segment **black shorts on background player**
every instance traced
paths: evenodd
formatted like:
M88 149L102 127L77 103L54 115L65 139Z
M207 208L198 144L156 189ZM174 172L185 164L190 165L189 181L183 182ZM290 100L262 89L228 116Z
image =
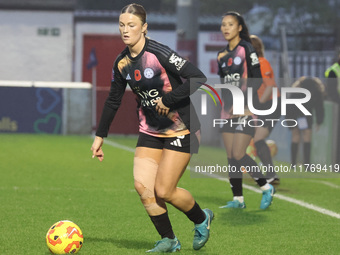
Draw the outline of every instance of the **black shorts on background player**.
M250 126L248 123L255 119L251 116L242 116L236 118L228 119L228 123L221 126L220 131L220 132L231 133L241 133L249 135L253 137L255 133L255 129L253 126L257 125L256 119Z

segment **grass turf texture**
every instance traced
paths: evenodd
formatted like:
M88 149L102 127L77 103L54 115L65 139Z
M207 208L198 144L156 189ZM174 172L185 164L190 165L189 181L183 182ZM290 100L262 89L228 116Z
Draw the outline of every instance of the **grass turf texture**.
M132 165L133 153L104 144L105 158L103 162L91 158L92 137L84 136L18 135L0 134L0 177L0 247L2 255L28 254L49 254L45 241L46 232L53 223L66 219L73 221L80 226L84 235L84 245L79 254L141 254L153 247L154 243L159 237L144 209L133 186ZM204 248L199 251L192 250L193 225L184 214L168 205L169 213L175 233L182 244L181 254L339 254L340 220L275 198L272 206L266 212L259 209L261 195L245 189L244 194L247 206L245 210L225 210L217 208L232 198L229 184L213 178L193 178L187 170L181 180L179 186L188 189L203 208L209 207L215 214L215 219L212 224L211 238ZM339 191L340 179L304 179L284 178L278 189L278 193L326 208L340 214L340 202ZM133 148L137 138L112 137L108 139ZM332 187L322 184L322 180L338 186ZM245 183L256 186L252 180L246 178Z

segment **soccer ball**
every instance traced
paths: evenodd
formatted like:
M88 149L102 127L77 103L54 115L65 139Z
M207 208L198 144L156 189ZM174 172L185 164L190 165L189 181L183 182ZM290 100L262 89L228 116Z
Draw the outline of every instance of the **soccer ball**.
M272 158L273 157L277 154L278 150L277 146L274 140L266 140L266 142L270 150L271 154Z
M48 247L52 254L73 254L78 252L81 248L83 244L83 237L81 229L73 222L67 220L63 220L56 223L51 226L46 235L46 242Z

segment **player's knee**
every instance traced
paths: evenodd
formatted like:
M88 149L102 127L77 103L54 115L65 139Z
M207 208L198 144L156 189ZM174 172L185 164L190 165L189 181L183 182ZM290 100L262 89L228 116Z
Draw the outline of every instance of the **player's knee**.
M291 138L292 136L292 142L297 143L300 141L300 133L298 129L297 128L293 128L292 131L291 135L292 134Z
M164 213L165 211L165 209L160 206L157 202L156 200L154 191L144 187L143 191L140 195L140 198L143 205L149 215L159 215ZM141 188L140 184L137 184L138 187Z
M154 188L155 180L157 172L158 166L157 162L154 160L150 158L145 158L135 157L134 160L134 184L135 188L139 195L142 195L145 190L145 189L149 190L153 192Z
M234 159L238 161L242 159L244 157L245 153L246 152L237 151L233 151L233 155L232 153Z
M134 185L136 190L139 195L141 200L144 205L147 205L151 203L155 203L156 202L154 190L146 187L141 183L140 182L135 180Z
M166 202L170 202L173 194L173 191L166 188L162 186L157 186L156 184L155 189L155 195L159 198L165 201Z
M156 199L155 200L155 195L154 191L147 188L144 188L144 190L140 195L141 200L143 203L144 204L155 203Z
M299 136L297 137L293 137L292 135L292 142L295 143L299 143L300 141L300 137Z
M145 186L138 181L137 182L135 179L134 184L135 189L140 196L142 195L146 188L145 187Z
M256 132L253 138L254 143L255 143L259 141L264 139L261 135L260 136L258 132Z

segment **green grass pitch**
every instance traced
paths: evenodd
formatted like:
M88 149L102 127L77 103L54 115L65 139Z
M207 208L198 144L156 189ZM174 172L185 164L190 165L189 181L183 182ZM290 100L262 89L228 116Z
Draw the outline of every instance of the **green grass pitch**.
M132 172L133 152L104 144L105 158L103 162L91 158L92 137L88 136L18 135L0 134L0 255L30 255L49 254L45 241L45 235L52 224L60 220L72 220L83 230L84 244L79 254L144 254L146 250L150 249L159 238L134 189ZM216 214L211 229L211 237L205 247L198 251L192 250L193 225L184 214L168 205L169 214L176 235L182 243L182 254L339 254L340 226L340 219L326 215L280 199L275 198L272 206L266 212L259 209L261 195L245 188L244 193L247 206L246 210L225 210L217 208L232 198L229 184L214 178L194 178L187 170L178 186L188 189L203 208L209 207ZM340 214L340 178L319 179L301 178L284 178L276 193L315 205ZM131 148L135 147L136 137L109 137L110 140ZM246 178L245 183L251 186L256 186L252 180Z

